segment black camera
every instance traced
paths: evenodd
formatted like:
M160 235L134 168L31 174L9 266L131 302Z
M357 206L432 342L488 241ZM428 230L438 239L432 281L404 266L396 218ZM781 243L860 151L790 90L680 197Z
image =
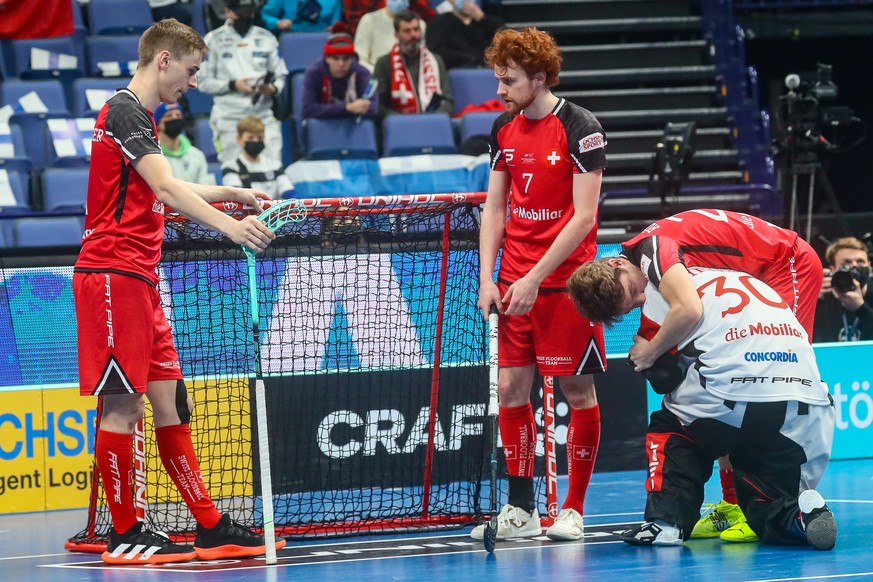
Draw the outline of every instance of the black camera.
M861 267L845 264L831 275L831 285L833 289L840 293L846 293L855 289L857 281L858 287L863 287L870 280L870 266L865 266Z

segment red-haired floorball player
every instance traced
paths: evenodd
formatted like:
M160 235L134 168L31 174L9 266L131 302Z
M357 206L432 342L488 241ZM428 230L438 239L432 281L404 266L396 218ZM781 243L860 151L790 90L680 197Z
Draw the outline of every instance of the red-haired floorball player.
M252 249L263 250L275 236L253 217L238 221L213 208L208 202L231 199L261 209L258 198L263 195L252 190L194 184L175 179L158 141L152 113L161 102L173 104L196 83L196 75L207 48L195 30L171 18L152 25L140 38L138 68L128 87L117 92L101 109L93 133L85 233L72 280L77 312L80 385L82 394L100 396L102 412L94 451L113 525L104 561L111 564L148 564L260 555L266 551L264 539L218 512L203 483L188 424L193 404L187 393L171 331L159 301L157 268L164 234L164 204ZM164 466L198 523L194 547L174 544L163 534L146 529L135 515L130 482L132 471L132 434L145 409L144 395L152 406L158 449Z
M479 307L486 316L492 304L499 310L499 427L509 475L509 498L498 517L497 538L539 536L541 529L532 486L537 433L530 397L535 371L556 378L571 408L567 442L569 489L565 503L547 534L552 540L578 540L583 534L583 506L600 439L600 416L592 373L606 370L603 328L584 319L574 307L564 284L575 269L596 255L596 212L605 160L605 132L591 112L555 96L550 89L557 84L562 56L553 37L533 27L522 31L504 30L497 32L485 56L498 81L497 95L505 102L507 111L494 122L491 138L491 170L481 226ZM494 265L502 243L502 256L496 283L493 279ZM482 539L485 526L478 526L471 534L474 539Z

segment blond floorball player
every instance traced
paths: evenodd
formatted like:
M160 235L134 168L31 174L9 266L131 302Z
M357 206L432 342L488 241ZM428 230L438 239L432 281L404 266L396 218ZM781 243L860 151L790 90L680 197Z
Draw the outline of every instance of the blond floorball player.
M93 132L85 233L72 280L77 313L80 390L83 395L99 395L103 408L96 436L95 455L113 525L103 561L113 564L147 564L252 556L266 552L264 539L218 512L205 487L188 426L193 405L185 387L171 331L160 304L157 269L164 232L164 205L168 205L194 220L256 250L263 250L275 236L252 216L238 221L210 206L210 201L235 200L260 210L259 191L193 184L175 178L158 142L152 112L162 102L173 104L196 83L196 76L207 48L195 31L171 18L152 25L140 39L138 69L130 83L102 107ZM144 414L146 395L152 407L157 444L163 464L198 523L194 547L174 544L164 534L147 529L135 516L131 489L133 429Z
M564 505L547 533L552 540L577 540L583 536L583 504L599 444L600 416L592 374L606 370L602 325L594 325L578 314L565 290L566 280L579 265L594 258L596 251L596 214L603 170L606 166L604 131L591 112L555 96L550 89L557 84L562 57L552 36L531 27L523 31L503 30L497 33L485 56L498 81L497 93L508 109L493 124L491 140L491 170L480 235L480 277L479 306L486 318L492 304L499 310L499 426L509 479L509 499L498 516L497 539L540 535L540 518L534 501L533 468L537 442L536 425L530 399L535 372L556 377L571 408L567 439L569 488ZM492 279L497 256L502 245L501 266L496 282ZM485 526L478 526L471 534L474 539L482 539Z

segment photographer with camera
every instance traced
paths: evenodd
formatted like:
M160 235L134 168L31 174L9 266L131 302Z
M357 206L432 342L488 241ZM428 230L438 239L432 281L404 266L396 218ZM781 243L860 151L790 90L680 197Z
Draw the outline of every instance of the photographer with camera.
M870 264L867 246L857 238L846 237L839 239L827 248L826 257L829 267L824 280L820 297L817 304L813 338L813 342L836 342L873 340L873 305L865 299L870 278Z

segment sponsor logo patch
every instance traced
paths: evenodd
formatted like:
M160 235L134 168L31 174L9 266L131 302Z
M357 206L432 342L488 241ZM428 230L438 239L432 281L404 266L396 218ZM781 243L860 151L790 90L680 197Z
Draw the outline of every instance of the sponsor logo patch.
M603 134L598 132L581 139L579 141L580 152L583 153L594 150L599 148L603 148L606 144Z

